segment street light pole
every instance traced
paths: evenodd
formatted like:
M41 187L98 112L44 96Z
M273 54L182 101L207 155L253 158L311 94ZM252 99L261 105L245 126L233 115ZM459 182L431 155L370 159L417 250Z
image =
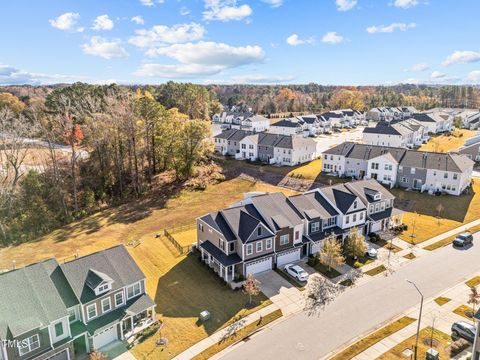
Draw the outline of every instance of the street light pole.
M414 359L417 360L418 350L418 345L420 328L422 312L423 308L423 303L424 297L422 293L414 282L407 279L406 280L407 282L413 285L421 297L421 301L419 315L417 329L416 337L416 341L414 353Z

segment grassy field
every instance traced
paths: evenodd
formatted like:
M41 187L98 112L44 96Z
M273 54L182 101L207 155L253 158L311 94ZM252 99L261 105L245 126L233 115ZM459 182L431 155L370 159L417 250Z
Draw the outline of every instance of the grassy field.
M439 352L439 359L450 359L453 341L450 336L438 330L433 330L433 348ZM407 349L413 349L415 344L416 336L414 335L397 345L387 352L378 357L377 360L403 360L407 358L402 353ZM432 329L429 327L420 330L418 353L418 359L425 359L426 355L426 351L430 348L430 341L432 333ZM465 345L465 342L461 343Z
M383 265L379 265L379 266L373 268L365 272L364 274L371 276L374 276L379 274L385 271L386 269L387 268Z
M454 313L463 317L469 320L472 320L473 318L474 312L473 308L470 307L466 305L462 305L453 310Z
M389 336L411 324L416 320L412 318L407 317L403 317L383 327L358 341L339 353L329 359L332 360L346 360L351 359L385 338Z
M241 291L234 292L222 284L216 275L193 256L180 256L176 250L165 238L158 239L154 236L164 228L171 228L175 225L193 223L195 218L209 211L224 207L243 198L243 193L251 191L282 191L290 195L294 192L261 183L256 183L238 178L210 186L204 191L181 191L171 198L142 200L96 214L51 233L33 242L22 244L17 246L0 249L0 268L10 268L13 260L20 266L55 256L60 261L66 258L70 259L76 250L83 255L122 243L126 244L132 240L140 240L140 246L127 248L147 277L147 291L157 303L157 315L165 324L162 333L170 342L166 349L155 346L155 336L134 348L133 352L138 359L148 358L167 359L172 357L230 322L255 310L246 306L248 299ZM199 312L206 309L211 312L212 318L204 324L197 323ZM268 305L270 301L263 296L259 296L255 299L257 307ZM192 240L186 235L185 243L190 244Z
M429 140L427 144L423 145L418 149L422 151L445 152L455 150L463 146L465 141L475 135L478 131L463 129L455 129L452 135L444 135L434 136Z
M281 310L277 310L265 316L260 320L246 326L237 331L232 335L226 338L205 350L201 353L193 358L195 360L205 360L210 358L234 343L243 339L282 316Z
M463 233L463 231L456 234L429 245L423 248L426 250L432 251L441 247L447 246L448 245L452 243L455 238L458 234ZM480 225L478 225L468 229L469 232L473 233L479 231L480 231Z
M412 204L410 209L403 215L403 222L408 226L408 230L401 234L400 238L410 243L417 244L450 230L480 218L480 181L474 179L472 190L470 194L458 196L443 195L439 196L434 196L423 193L405 191L401 189L392 189L391 192L399 199L403 202L407 200ZM443 208L438 219L437 207L441 204ZM414 230L414 238L410 237Z

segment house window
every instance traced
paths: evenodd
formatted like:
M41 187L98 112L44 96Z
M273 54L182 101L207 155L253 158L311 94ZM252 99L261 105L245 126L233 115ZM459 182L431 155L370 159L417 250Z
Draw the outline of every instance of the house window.
M409 181L409 179L405 177L402 177L401 180L401 182L408 183Z
M266 240L266 249L268 250L272 248L272 239L270 238Z
M378 203L376 204L375 205L375 212L378 212L380 209L380 204Z
M399 172L403 172L403 166L399 166L398 169Z
M458 179L458 174L456 173L453 174L453 179L456 180Z
M106 298L101 301L102 309L102 313L105 313L111 310L111 302L110 298Z
M357 201L354 201L353 205L353 209L357 209Z
M353 214L353 222L356 222L357 218L356 219L356 214Z
M416 169L412 167L411 170L411 174L415 174Z
M262 241L258 241L257 243L256 241L256 252L261 252L263 249L263 245Z
M253 245L251 244L247 244L246 247L246 254L248 255L252 255L253 253Z
M120 293L115 294L114 301L115 299L115 307L117 307L121 305L123 305L124 301L124 297L123 292L118 292Z
M22 356L39 348L40 346L40 342L38 334L36 334L32 336L21 341L21 346L19 346L19 352L20 356Z
M105 283L107 284L102 285L97 288L97 293L100 294L105 292L109 290L110 290L111 286L109 283Z
M297 231L295 233L295 240L298 240L299 238L300 233L301 232Z
M261 236L262 235L262 231L261 227L258 227L257 230L257 236Z
M448 174L446 171L444 174L444 178L447 179L448 178Z
M285 234L280 236L280 245L285 245L289 243L289 235L287 234Z
M364 214L362 211L359 216L360 220L363 220L364 216Z
M65 334L64 333L63 323L61 322L54 324L55 337L58 338Z
M69 322L72 323L76 321L77 319L77 314L74 308L70 309L68 309Z
M128 287L127 290L127 300L131 298L140 294L141 292L141 288L140 283L137 283L133 285Z
M315 232L319 231L320 227L320 223L319 222L315 222L311 224L311 232Z
M223 239L219 239L219 245L220 249L225 250L225 243Z
M350 220L350 218L348 214L346 217L346 224L349 224Z
M96 304L90 304L92 305L88 305L86 311L87 309L87 320L89 320L97 316L97 311Z

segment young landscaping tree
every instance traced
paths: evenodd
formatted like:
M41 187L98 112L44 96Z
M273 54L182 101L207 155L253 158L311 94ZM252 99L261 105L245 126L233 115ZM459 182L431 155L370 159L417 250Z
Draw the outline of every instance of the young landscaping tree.
M472 307L473 311L472 320L474 323L475 326L475 315L477 307L480 303L480 294L475 286L474 286L469 289L471 290L469 294L468 305L469 303Z
M364 255L368 249L368 247L364 236L359 232L358 228L353 228L350 232L347 238L345 243L344 248L345 255L354 259L355 260L360 256Z
M92 351L94 352L90 353L89 358L91 360L107 360L108 356L105 354L101 352L96 351Z
M436 207L438 223L440 226L440 221L441 215L444 209L444 206L442 204L438 204L438 206Z
M247 278L243 286L243 290L249 297L249 304L252 304L252 297L257 295L261 292L260 283L257 279L254 278L253 274L248 274Z
M329 273L331 269L342 265L346 262L342 254L341 244L339 243L336 238L333 234L329 236L324 240L324 245L320 253L320 260L323 264L327 266Z
M305 305L304 310L310 315L312 315L323 309L326 305L333 301L335 297L339 291L338 285L317 274L314 274L310 276L306 289L304 293L305 299Z

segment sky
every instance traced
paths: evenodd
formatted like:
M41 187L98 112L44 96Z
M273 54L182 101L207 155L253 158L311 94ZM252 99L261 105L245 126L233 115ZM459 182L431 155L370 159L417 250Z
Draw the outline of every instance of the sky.
M449 84L480 84L480 31L478 27L480 1L476 0L75 0L16 0L0 2L0 85L23 84L48 84L80 81L92 83L155 84L173 81L212 84L250 83L255 84L301 84L314 82L326 85L386 85L402 83Z

